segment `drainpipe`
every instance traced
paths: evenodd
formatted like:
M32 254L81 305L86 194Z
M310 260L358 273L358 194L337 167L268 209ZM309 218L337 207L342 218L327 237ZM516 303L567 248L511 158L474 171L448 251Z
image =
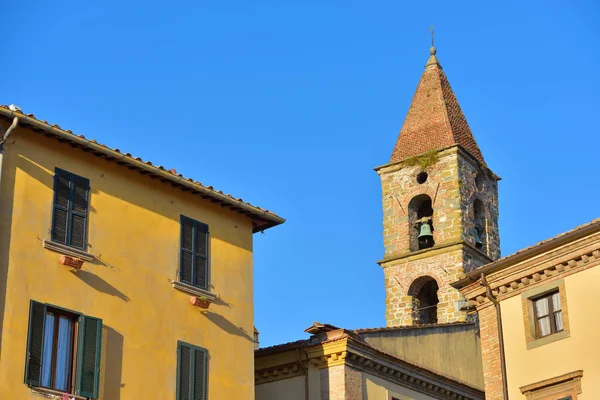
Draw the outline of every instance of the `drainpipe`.
M8 137L12 132L18 125L19 123L19 119L18 117L14 117L13 122L4 135L0 140L0 189L1 187L2 171L4 152L4 144L6 141Z
M296 349L296 352L298 364L302 370L304 374L305 378L305 400L309 400L309 390L308 373L308 369L304 367L300 359L300 356L299 349ZM304 351L306 355L306 360L308 361L308 352ZM308 362L307 364L308 367Z
M508 387L507 382L506 367L504 345L503 335L502 320L500 305L497 299L493 295L490 287L487 281L484 273L481 273L481 284L485 287L487 296L493 304L495 308L497 319L499 342L501 369L503 388L503 399L508 400Z

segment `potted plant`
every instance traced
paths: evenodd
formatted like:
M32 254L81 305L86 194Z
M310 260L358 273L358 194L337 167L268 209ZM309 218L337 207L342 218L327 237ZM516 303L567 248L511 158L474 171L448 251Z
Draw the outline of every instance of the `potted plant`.
M208 309L210 305L210 300L205 296L201 296L197 297L193 295L190 299L190 304L204 309Z

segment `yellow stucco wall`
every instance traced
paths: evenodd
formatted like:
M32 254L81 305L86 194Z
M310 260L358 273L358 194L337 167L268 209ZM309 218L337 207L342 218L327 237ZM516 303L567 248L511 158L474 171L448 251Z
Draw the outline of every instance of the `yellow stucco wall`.
M252 229L250 221L243 216L130 170L38 134L19 128L11 137L6 150L0 196L0 399L38 399L23 382L30 298L104 319L103 349L105 353L101 392L105 400L175 399L176 383L176 351L178 339L205 348L209 351L208 399L254 399ZM42 240L49 237L55 166L89 179L91 188L89 214L88 251L98 257L99 261L84 264L82 271L73 272L59 263L60 254L42 248ZM170 281L177 278L181 214L209 224L211 234L210 255L212 291L219 296L207 314L189 304L190 296L173 288Z
M569 276L564 279L570 327L570 337L529 350L527 351L521 299L520 295L501 301L509 394L510 399L524 399L518 387L530 384L578 370L583 370L582 393L577 396L578 400L596 400L600 393L600 349L598 345L598 332L600 332L600 313L595 311L597 287L600 280L600 268L595 267Z
M363 400L389 400L391 395L393 395L400 400L425 400L436 399L433 397L419 393L398 385L392 383L375 376L366 373L362 373L363 383Z
M297 377L275 381L262 384L256 386L256 399L265 400L305 400L305 376L297 376Z
M385 352L396 356L411 363L472 386L481 390L484 388L480 339L472 323L463 326L437 326L416 328L411 330L406 330L375 332L366 332L362 334L363 339L372 346ZM440 356L443 352L444 358Z

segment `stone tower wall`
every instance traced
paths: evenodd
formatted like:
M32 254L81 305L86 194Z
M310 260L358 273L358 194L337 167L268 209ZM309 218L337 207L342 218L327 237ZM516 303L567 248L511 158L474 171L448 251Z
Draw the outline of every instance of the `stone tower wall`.
M435 165L425 168L428 175L427 182L419 184L416 179L417 174L424 169L417 165L412 166L400 163L379 170L382 183L383 219L383 232L385 252L385 259L410 253L410 229L415 229L409 226L409 205L411 200L418 195L426 193L432 200L434 212L433 216L434 238L437 245L460 240L463 235L458 168L458 149L455 147L439 153L439 158Z
M500 244L498 224L498 183L497 178L484 168L480 167L480 165L465 155L458 157L461 203L463 219L463 236L464 240L475 246L475 241L473 233L475 226L475 216L474 203L476 199L480 200L484 206L485 219L482 223L485 234L483 238L484 245L481 251L494 260L500 258Z
M458 302L463 296L449 284L460 279L461 275L499 257L497 181L494 175L474 161L457 146L439 151L437 161L424 169L420 166L400 163L383 167L378 171L382 182L383 220L385 255L380 263L384 270L386 293L386 320L388 326L411 325L415 322L413 310L413 298L415 281L422 277L432 277L438 284L437 323L466 321L466 312L460 310ZM432 200L435 247L415 251L410 249L410 236L418 233L409 220L409 205L412 198L426 193ZM487 224L485 247L476 250L474 235L475 224L473 203L477 199L482 202ZM420 185L415 176L424 170L429 174L427 180Z

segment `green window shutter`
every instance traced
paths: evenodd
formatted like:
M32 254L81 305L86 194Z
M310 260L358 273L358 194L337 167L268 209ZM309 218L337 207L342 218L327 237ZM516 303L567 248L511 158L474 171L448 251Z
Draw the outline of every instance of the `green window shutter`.
M176 400L206 400L207 386L207 351L202 348L181 342L178 342L177 357L178 355L177 376L177 385Z
M52 240L64 244L68 244L67 237L69 215L70 181L70 177L68 173L57 169L55 172L54 187L54 198L52 224L51 235Z
M206 360L206 351L198 349L194 349L194 391L194 400L206 400L206 383L207 379Z
M99 382L100 356L102 329L102 320L97 318L86 316L81 316L79 324L78 359L77 366L76 394L86 397L98 398Z
M28 332L27 348L25 372L25 383L32 386L40 386L41 380L41 372L43 348L45 319L46 313L46 308L45 304L31 300L30 305L29 325Z
M89 180L73 175L71 177L71 203L70 240L70 245L78 248L85 249L86 245L86 235L88 207L89 187Z
M209 276L208 265L209 237L208 225L196 221L194 225L195 245L195 266L194 270L195 274L195 285L204 289L208 289Z
M89 180L75 175L57 168L55 171L54 192L54 198L52 222L51 236L52 240L66 245L76 247L85 250L87 241L86 237L89 194Z
M179 281L192 285L193 281L194 253L194 221L181 215L181 228L180 251L180 262Z
M190 389L192 385L190 378L191 364L190 366L191 353L191 349L184 345L178 343L178 348L177 353L178 357L177 376L177 389L176 400L190 400Z

